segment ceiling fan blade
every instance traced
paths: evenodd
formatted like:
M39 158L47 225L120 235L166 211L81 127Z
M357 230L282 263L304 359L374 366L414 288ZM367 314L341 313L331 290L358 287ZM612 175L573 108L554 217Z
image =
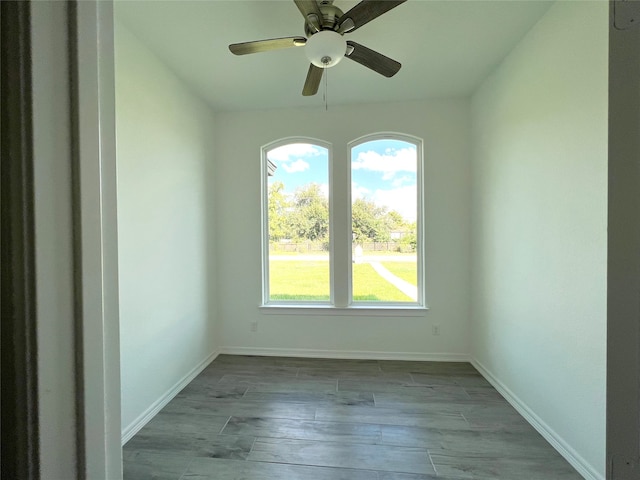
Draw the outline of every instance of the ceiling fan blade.
M346 32L353 31L371 21L407 0L363 0L341 16L337 23L338 26L336 30L341 33Z
M302 92L303 96L311 96L316 94L318 90L324 71L325 70L312 64L310 65L306 79Z
M316 0L294 0L296 5L302 14L308 24L316 31L321 30L323 22L323 16L321 11L318 5Z
M373 50L352 41L347 41L348 47L346 57L357 62L366 67L369 68L386 77L391 77L397 73L401 67L400 63Z
M294 47L304 46L306 42L306 38L302 37L285 37L283 38L279 38L248 42L233 44L229 45L229 50L236 55L242 55Z

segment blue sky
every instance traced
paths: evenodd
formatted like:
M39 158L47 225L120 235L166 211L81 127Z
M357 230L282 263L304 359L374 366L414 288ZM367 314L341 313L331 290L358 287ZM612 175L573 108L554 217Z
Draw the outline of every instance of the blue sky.
M417 161L415 145L395 140L377 140L358 145L352 151L352 198L366 198L381 206L398 211L409 221L416 221L416 171ZM323 191L328 192L328 150L314 145L297 143L285 145L269 151L267 156L277 167L275 175L269 178L269 182L280 181L284 182L286 192L293 193L297 187L313 182L323 185Z

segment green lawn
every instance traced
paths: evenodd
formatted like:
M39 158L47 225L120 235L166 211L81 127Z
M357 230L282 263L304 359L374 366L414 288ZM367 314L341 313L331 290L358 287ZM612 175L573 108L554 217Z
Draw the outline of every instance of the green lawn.
M372 251L374 250L366 250L363 252L363 256L383 256L406 257L414 257L417 255L414 253L407 253L394 251L384 250Z
M414 262L381 262L381 266L382 265L393 274L398 277L406 281L415 286L417 286L417 264Z
M271 300L308 300L325 301L330 299L330 285L329 262L323 261L269 260L270 266L269 279Z
M307 300L326 301L330 299L329 290L329 262L322 261L270 260L270 300ZM353 264L354 300L359 301L389 301L412 302L412 300L377 274L369 264Z
M329 253L325 251L319 251L317 250L300 252L296 251L288 251L270 250L269 254L275 256L282 256L293 257L303 255L313 255L313 256L329 258Z

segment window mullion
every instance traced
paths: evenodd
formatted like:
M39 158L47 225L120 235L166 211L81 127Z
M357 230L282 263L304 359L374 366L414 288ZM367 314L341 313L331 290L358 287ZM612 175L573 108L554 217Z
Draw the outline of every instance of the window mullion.
M347 307L350 303L350 283L349 279L350 271L350 226L349 211L350 199L349 194L348 163L347 152L339 148L332 152L334 156L330 166L331 190L330 198L331 202L331 251L332 273L332 299L335 307Z

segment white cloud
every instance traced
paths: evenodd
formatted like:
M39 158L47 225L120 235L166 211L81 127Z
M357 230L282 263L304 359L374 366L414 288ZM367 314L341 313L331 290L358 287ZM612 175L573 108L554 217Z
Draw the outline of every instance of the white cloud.
M282 163L282 167L287 173L291 173L302 172L309 169L310 167L309 163L301 159L298 159L290 164Z
M415 183L415 179L408 176L402 176L402 177L394 179L391 184L392 187L397 188L398 188L404 185L411 184Z
M406 220L412 222L417 220L417 189L415 184L400 187L386 190L382 189L377 189L373 192L365 187L359 185L355 182L352 182L352 201L359 199L366 199L374 202L377 206L386 207L389 211L394 210L401 214Z
M417 219L417 190L415 185L414 185L387 190L383 190L379 189L374 192L372 199L377 205L386 207L390 210L394 210L401 214L405 219L412 222Z
M386 149L384 155L372 150L359 153L357 158L352 163L352 170L367 170L379 172L383 173L383 180L389 180L393 178L397 172L416 172L417 166L416 148L404 148L397 150Z
M370 190L365 187L362 186L357 184L356 182L352 182L352 200L355 200L361 198L368 198L371 192Z
M311 144L295 143L293 144L287 144L268 151L267 158L272 161L279 162L288 162L301 157L316 156L326 154L326 149Z

